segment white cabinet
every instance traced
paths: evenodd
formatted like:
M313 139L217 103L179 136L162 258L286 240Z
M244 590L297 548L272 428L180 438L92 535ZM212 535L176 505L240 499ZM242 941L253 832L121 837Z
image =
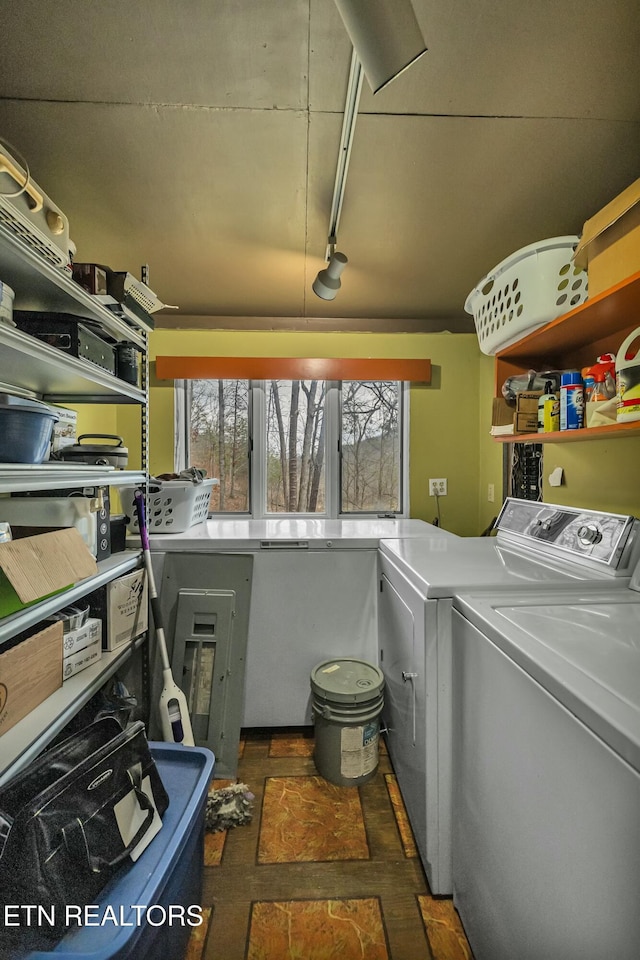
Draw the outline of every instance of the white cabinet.
M71 356L0 321L0 390L11 392L12 388L38 399L60 404L136 404L141 411L141 470L127 470L67 463L31 465L0 464L0 494L107 485L114 488L145 483L147 467L146 423L147 389L147 326L136 317L119 308L117 313L82 289L67 272L52 265L0 224L0 279L15 291L15 308L68 313L98 321L104 330L115 339L136 343L143 357L142 387L131 385L88 361ZM132 645L114 653L108 653L97 663L66 681L61 688L0 738L0 785L31 760L63 727L131 654ZM79 583L64 592L0 620L0 649L18 634L65 606L74 602L118 576L141 565L141 551L136 549L115 554L98 564L98 574Z

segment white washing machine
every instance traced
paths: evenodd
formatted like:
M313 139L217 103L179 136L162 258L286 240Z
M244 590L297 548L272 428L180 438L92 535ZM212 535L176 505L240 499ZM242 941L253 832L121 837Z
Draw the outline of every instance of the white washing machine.
M636 574L629 589L610 589L591 584L552 594L547 591L457 598L453 615L454 755L453 855L454 897L476 960L636 960L640 954L640 597L640 577Z
M463 592L506 589L520 592L542 586L552 593L573 582L615 583L620 591L627 586L640 543L640 529L632 517L510 499L506 501L499 516L497 537L384 540L380 542L378 612L379 664L386 678L384 714L388 747L432 893L446 895L452 894L451 839L451 754L452 732L451 671L451 618L453 597Z

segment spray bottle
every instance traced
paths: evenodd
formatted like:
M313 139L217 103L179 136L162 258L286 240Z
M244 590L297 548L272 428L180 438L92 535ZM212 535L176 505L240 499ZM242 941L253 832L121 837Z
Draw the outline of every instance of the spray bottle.
M538 432L552 432L559 430L559 401L558 396L552 391L552 381L546 381L544 391L538 401L538 407L537 426Z

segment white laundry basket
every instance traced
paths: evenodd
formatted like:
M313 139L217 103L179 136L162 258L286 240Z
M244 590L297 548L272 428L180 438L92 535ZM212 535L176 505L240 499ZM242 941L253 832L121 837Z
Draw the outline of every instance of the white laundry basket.
M210 498L213 486L218 484L218 479L210 479L198 484L187 481L172 480L168 481L151 480L149 484L149 496L146 509L146 519L149 533L181 533L207 518ZM120 493L123 511L129 515L128 529L132 532L139 532L138 516L135 507L135 493L138 487L122 487Z
M480 348L484 354L492 355L522 338L525 334L569 311L587 299L587 273L573 265L572 257L579 238L575 236L566 236L546 240L526 246L505 259L484 278L467 297L464 310L473 315Z

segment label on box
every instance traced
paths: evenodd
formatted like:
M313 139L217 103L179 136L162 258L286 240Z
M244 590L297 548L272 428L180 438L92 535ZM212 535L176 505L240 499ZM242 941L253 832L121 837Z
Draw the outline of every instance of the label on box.
M53 425L51 453L56 453L63 449L76 443L77 435L77 411L51 404L51 406L60 419Z
M77 673L85 669L102 658L102 652L101 639L98 635L91 644L71 654L63 659L63 680L65 681Z
M137 570L108 583L105 589L93 595L90 599L92 614L104 620L105 626L103 641L104 648L111 651L143 634L148 629L148 596L145 570Z
M66 659L73 653L86 647L93 643L98 639L101 645L102 637L102 620L95 618L89 618L83 626L74 630L69 631L63 635L63 657Z

